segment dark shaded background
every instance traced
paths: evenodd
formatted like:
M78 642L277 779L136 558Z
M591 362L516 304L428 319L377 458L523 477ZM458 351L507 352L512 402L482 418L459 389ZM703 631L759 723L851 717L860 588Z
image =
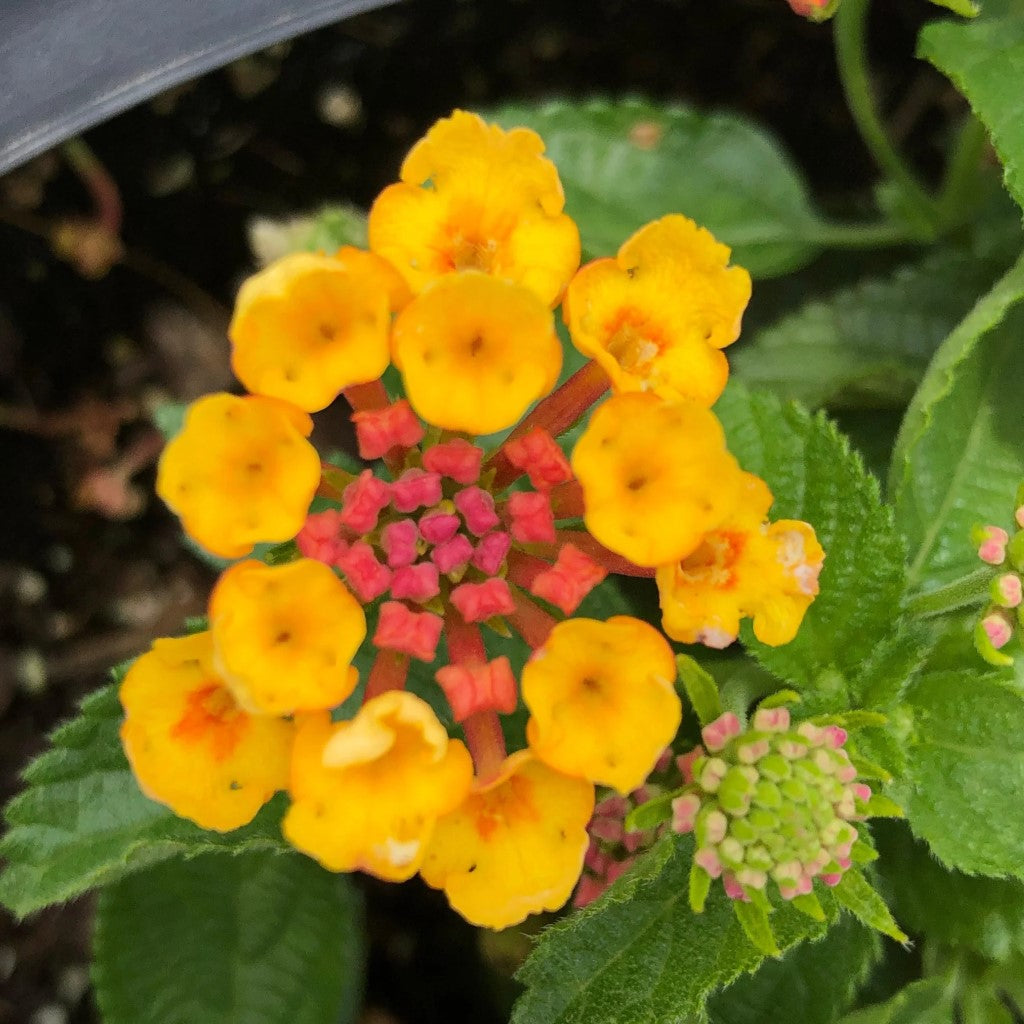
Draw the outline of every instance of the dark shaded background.
M175 521L151 496L156 446L150 412L164 398L186 399L227 383L223 321L235 287L253 263L245 229L253 215L286 215L341 198L364 206L396 173L403 152L432 121L457 106L480 108L511 98L637 94L742 112L772 129L795 157L824 208L840 216L865 209L875 174L845 109L834 70L830 27L805 24L780 0L593 0L585 5L571 0L413 0L325 29L210 74L89 132L85 139L118 184L124 207L124 260L94 281L54 253L47 234L61 218L89 215L89 195L58 152L0 179L0 744L0 797L18 790L17 773L82 694L102 682L107 667L179 627L183 615L202 612L213 574L183 549ZM366 1024L507 1020L508 968L524 947L514 936L483 944L425 889L367 884L372 945ZM63 1024L96 1020L87 991L88 899L17 924L0 914L0 1024ZM960 101L939 76L911 58L917 28L935 10L923 0L881 4L872 27L879 95L896 135L927 175L935 176L947 126ZM801 285L770 283L756 289L752 316L798 300Z

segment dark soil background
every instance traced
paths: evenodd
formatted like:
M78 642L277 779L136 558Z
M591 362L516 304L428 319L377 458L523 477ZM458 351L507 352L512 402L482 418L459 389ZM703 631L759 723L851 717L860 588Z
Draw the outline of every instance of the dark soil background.
M364 205L395 175L404 151L434 119L457 106L480 108L512 98L638 94L742 112L774 131L804 170L820 202L833 213L860 209L876 176L845 109L835 72L829 27L806 24L781 0L545 0L411 0L273 48L160 97L90 132L85 139L117 184L123 204L124 256L107 271L103 256L78 267L55 255L47 235L62 219L91 215L90 195L58 151L0 179L0 725L0 799L19 788L18 773L83 694L101 684L108 666L145 648L152 637L178 631L183 616L202 612L213 576L182 546L176 522L151 494L159 440L150 416L159 403L230 385L223 329L234 289L252 265L246 227L254 215L284 216L337 199ZM371 948L365 1024L505 1021L513 988L507 977L527 943L515 935L479 937L422 887L367 884ZM89 899L15 923L0 911L0 1024L83 1024L97 1019L88 990ZM895 133L928 175L933 173L956 98L940 77L912 58L916 30L936 10L922 0L880 4L872 30L879 93Z

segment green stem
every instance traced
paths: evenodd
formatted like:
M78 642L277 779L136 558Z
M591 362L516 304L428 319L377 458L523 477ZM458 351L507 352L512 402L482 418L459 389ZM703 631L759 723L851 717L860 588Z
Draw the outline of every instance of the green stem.
M881 170L899 187L909 206L921 216L925 224L934 225L938 219L936 205L905 162L891 141L875 106L869 78L866 49L866 31L869 0L844 0L837 10L834 22L835 42L838 71L851 113L864 142Z
M855 249L864 248L882 248L890 246L918 242L919 238L901 224L886 220L862 223L821 222L817 230L808 234L807 241L826 247Z
M936 616L970 606L982 604L987 600L993 573L991 568L982 568L938 589L920 595L908 601L907 610L909 614L923 618Z

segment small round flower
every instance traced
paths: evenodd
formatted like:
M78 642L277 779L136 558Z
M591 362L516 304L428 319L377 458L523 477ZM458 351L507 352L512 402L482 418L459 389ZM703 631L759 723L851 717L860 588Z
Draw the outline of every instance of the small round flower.
M288 541L300 531L321 478L320 457L306 440L313 427L308 414L282 401L256 396L239 397L219 392L199 399L187 409L183 430L167 444L159 463L156 486L157 493L181 519L184 529L198 544L220 557L237 558L249 554L256 543Z
M544 305L554 306L580 261L579 232L571 219L563 213L564 197L555 166L543 156L544 142L530 129L519 128L506 132L471 113L456 111L450 118L439 121L409 153L401 169L401 181L382 191L371 208L368 227L371 249L392 263L404 276L414 292L419 293L434 279L457 271L476 270L529 288Z
M405 880L417 872L438 816L450 812L462 802L472 783L472 762L462 742L451 740L427 703L405 691L388 691L366 702L352 721L332 723L328 712L314 712L299 718L289 789L293 801L282 825L287 841L333 871L361 870L391 882Z
M426 289L397 317L392 336L392 357L402 376L408 398L416 412L428 423L447 429L485 435L515 424L530 405L554 386L561 368L562 352L549 310L527 289L476 272L445 277Z
M366 620L362 607L327 565L304 557L290 563L271 567L253 559L239 563L224 571L213 591L209 612L218 668L239 704L252 712L283 715L298 711L328 709L342 703L356 687L357 673L349 666L366 634Z
M309 412L326 408L345 387L377 379L389 365L388 334L391 318L390 295L384 282L388 267L372 272L353 259L348 264L332 257L307 253L294 253L282 258L244 282L239 292L229 333L232 345L232 367L239 380L253 393L283 399ZM370 254L363 254L367 260L381 261Z
M506 759L502 771L488 783L476 787L456 810L439 819L420 871L428 885L445 891L453 908L471 923L497 929L517 924L531 913L560 908L567 900L581 872L588 843L586 828L594 807L594 791L591 783L556 772L524 749Z
M685 216L671 215L646 225L621 247L616 259L599 259L583 267L569 284L564 309L573 342L581 352L596 359L611 379L615 391L649 390L668 400L690 399L710 407L722 392L728 376L728 362L720 350L739 337L742 314L751 296L751 280L745 269L727 266L730 250Z
M211 633L204 632L185 637L157 639L149 652L136 659L121 685L120 698L127 716L121 728L121 741L140 787L146 795L205 828L227 831L248 823L275 792L286 787L293 732L292 724L271 716L251 715L241 708L214 669Z
M522 698L532 714L527 726L527 741L538 758L562 772L615 788L624 795L642 784L677 731L681 718L681 704L674 688L676 667L672 650L660 633L645 622L626 616L614 616L606 622L577 618L556 624L546 644L535 653L522 670Z
M675 640L721 648L737 639L741 618L752 617L755 637L772 647L791 642L817 592L824 554L811 525L790 519L772 523L765 522L773 498L765 482L752 474L744 474L743 494L738 506L722 525L707 534L696 549L680 561L659 567L656 572L665 632Z
M733 456L727 451L722 427L712 412L692 402L666 402L649 393L616 394L596 410L572 453L571 465L583 489L586 527L603 545L642 566L656 566L679 560L694 550L707 532L723 521L739 500L743 474Z

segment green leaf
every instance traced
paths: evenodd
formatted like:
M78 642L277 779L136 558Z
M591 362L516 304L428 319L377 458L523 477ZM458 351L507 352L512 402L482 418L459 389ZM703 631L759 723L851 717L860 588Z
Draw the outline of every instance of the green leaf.
M1024 61L1024 24L1019 6L985 3L981 18L971 22L937 21L925 26L919 35L918 53L950 77L987 129L1004 168L1004 182L1018 203L1024 205L1024 123L1020 115L1020 69Z
M880 943L875 933L862 925L849 915L843 915L821 940L803 943L791 949L780 960L766 960L754 974L744 976L709 1000L708 1014L712 1024L829 1024L852 1003L857 990L879 957Z
M753 902L746 902L736 901L733 908L737 919L746 935L757 949L767 956L775 957L781 954L776 942L770 921L768 911L763 907Z
M729 351L734 374L747 385L766 388L784 399L795 399L811 407L878 407L908 403L936 348L1007 265L1004 261L978 258L964 249L948 249L931 254L920 262L901 267L886 278L866 280L808 304Z
M547 154L556 164L566 193L566 212L577 221L587 256L612 256L631 234L647 222L673 212L686 214L733 248L733 260L756 277L772 277L804 265L814 257L822 226L809 206L807 190L797 170L773 139L746 121L733 115L709 114L637 100L548 103L538 107L508 106L492 115L506 127L522 125L535 129L546 142Z
M858 683L868 659L893 628L904 590L904 548L893 523L891 510L882 503L877 482L832 423L822 415L812 416L797 406L731 383L715 408L727 432L730 447L744 468L765 478L776 498L770 514L772 519L795 518L811 523L826 553L819 594L806 615L796 639L776 649L757 643L748 631L744 637L759 663L804 690L815 690L832 696L831 707L840 707L858 692Z
M832 890L837 902L848 910L864 924L902 943L907 942L907 937L896 923L883 899L857 867L850 867L843 875L840 881Z
M948 982L942 978L930 978L909 984L890 1000L861 1009L842 1018L839 1024L954 1024L954 1006Z
M99 899L94 946L95 961L93 971L97 999L105 1024L347 1024L358 1014L364 958L361 898L347 877L331 875L309 859L296 854L250 853L240 857L204 856L188 861L172 860L106 888Z
M971 0L932 0L932 2L964 17L971 18L976 17L980 10L979 5Z
M911 931L946 946L965 948L988 960L1002 961L1012 956L1024 954L1024 883L1015 879L996 879L969 875L942 867L924 843L914 840L906 826L900 823L879 823L873 829L881 854L877 867L880 883L899 920Z
M280 219L257 217L250 222L248 234L250 246L260 265L264 266L292 252L303 251L333 253L344 244L364 248L367 244L366 213L354 207L343 205L327 205L316 213Z
M914 835L926 840L937 857L948 866L972 874L1024 877L1024 803L1019 796L1024 790L1024 751L1019 740L1024 733L1024 697L1001 684L999 673L985 674L977 672L927 672L909 690L906 699L915 716L914 744L909 753L908 794L895 794L905 808Z
M1024 327L1024 307L1016 305L1024 294L1024 263L1022 259L983 297L939 349L907 413L895 448L890 474L890 492L894 498L898 524L908 539L911 555L909 581L912 586L924 584L930 590L977 569L976 553L969 540L970 526L976 522L1009 520L1015 485L1024 475L1024 418L1020 414L1020 396L1024 383L1024 362L1020 357L1019 337Z
M145 797L139 790L122 751L118 731L122 717L116 686L107 686L85 700L79 716L56 730L51 737L52 748L29 765L23 776L29 787L9 803L6 814L9 830L0 841L0 855L8 862L0 878L0 901L19 917L177 855L191 856L208 851L278 850L286 848L280 836L281 797L265 807L251 824L229 833L209 832L175 815L170 809Z
M697 916L688 909L692 839L667 835L635 867L592 905L547 929L517 977L527 986L513 1013L512 1024L659 1024L699 1017L710 992L758 966L764 958L747 939L720 884L713 885L703 913ZM803 939L823 936L826 926L812 921L789 906L780 906L771 917L779 948L786 950ZM835 909L830 900L828 910L834 919Z
M701 667L693 658L681 654L676 657L677 669L688 698L702 726L706 725L718 718L722 713L722 706L717 684L712 676Z

